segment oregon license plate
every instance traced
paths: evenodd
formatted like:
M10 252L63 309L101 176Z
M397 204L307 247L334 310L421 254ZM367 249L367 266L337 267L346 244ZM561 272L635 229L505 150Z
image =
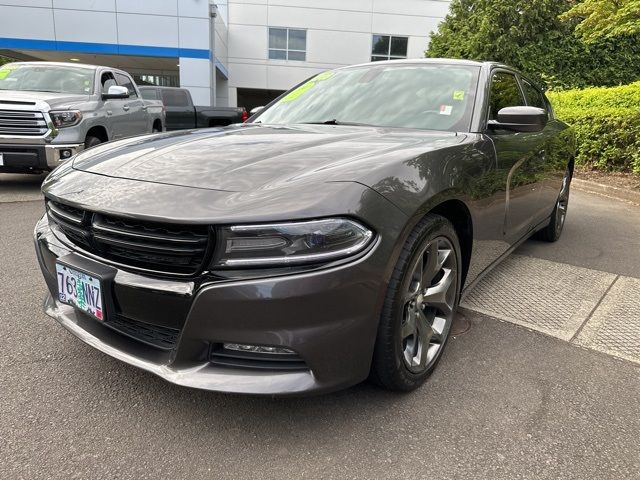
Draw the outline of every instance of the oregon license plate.
M103 296L103 289L100 280L94 276L74 269L62 264L56 263L56 269L58 284L58 298L60 302L71 305L101 321L104 321Z

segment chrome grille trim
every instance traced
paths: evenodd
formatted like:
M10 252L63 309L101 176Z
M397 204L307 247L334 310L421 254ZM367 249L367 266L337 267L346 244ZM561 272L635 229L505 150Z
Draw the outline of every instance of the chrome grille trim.
M35 111L0 109L0 135L10 135L41 137L45 136L49 131L46 118L42 112Z

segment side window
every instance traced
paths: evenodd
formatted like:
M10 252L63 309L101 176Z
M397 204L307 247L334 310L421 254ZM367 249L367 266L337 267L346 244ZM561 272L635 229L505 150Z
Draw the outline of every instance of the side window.
M125 75L120 73L116 73L116 77L118 82L118 85L126 87L128 89L130 97L134 98L138 96L134 87L132 81L129 77Z
M152 100L157 100L158 98L156 89L150 88L146 88L142 89L141 87L140 92L140 93L143 99Z
M108 91L109 87L117 85L116 81L112 72L103 72L101 78L101 83L102 93L104 94L108 93Z
M166 89L162 91L162 99L165 106L170 107L185 107L189 106L189 100L187 94L184 90L172 90Z
M540 91L525 79L522 79L522 83L528 105L540 108L547 110L547 108L542 92Z
M525 101L523 97L515 76L515 75L504 72L498 72L493 74L489 99L489 105L488 120L496 120L499 110L506 107L515 106L521 106L525 105Z

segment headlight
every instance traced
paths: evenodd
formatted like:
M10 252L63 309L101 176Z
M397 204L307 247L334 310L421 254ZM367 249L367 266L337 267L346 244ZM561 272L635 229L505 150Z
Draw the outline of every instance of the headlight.
M73 126L77 124L81 121L82 117L82 112L75 110L71 110L67 111L53 111L49 112L49 114L55 127L59 128Z
M353 220L338 218L309 221L271 224L222 227L219 231L218 253L213 263L213 268L236 268L299 265L331 261L353 255L363 250L373 238L373 232Z

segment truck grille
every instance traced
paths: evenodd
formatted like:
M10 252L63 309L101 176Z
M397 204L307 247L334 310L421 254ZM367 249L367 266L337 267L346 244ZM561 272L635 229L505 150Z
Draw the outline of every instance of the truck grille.
M195 274L202 269L206 257L209 244L209 227L205 225L192 226L139 221L100 214L75 208L49 200L47 204L47 211L50 221L57 225L67 238L87 252L117 264L134 269L154 272L187 275Z
M46 135L49 129L43 113L35 111L28 111L0 109L0 135L29 136L37 137Z

